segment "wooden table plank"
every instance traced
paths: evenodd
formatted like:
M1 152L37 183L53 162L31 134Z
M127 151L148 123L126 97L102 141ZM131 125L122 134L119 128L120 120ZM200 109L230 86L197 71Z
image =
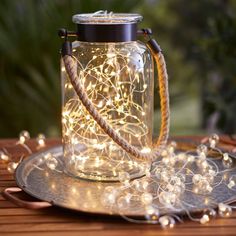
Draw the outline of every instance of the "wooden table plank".
M21 235L32 236L30 235L50 236L71 235L102 236L135 235L145 235L149 236L156 235L177 235L181 236L188 235L236 235L236 214L235 212L231 218L220 218L213 221L206 225L202 225L191 221L187 221L183 224L178 224L174 229L168 230L163 230L157 225L145 225L129 223L120 218L114 217L104 217L73 212L54 207L41 210L31 210L18 207L7 201L0 195L0 235ZM9 174L7 170L6 171L7 163L0 163L0 191L7 187L16 185L12 174ZM0 140L0 148L8 145L14 158L19 157L19 152L23 153L26 151L20 147L9 147L17 141L15 140ZM47 147L59 144L60 140L47 140ZM37 148L33 139L28 142L33 151L37 151ZM28 197L25 193L19 194L23 198Z
M96 225L86 224L82 226L76 223L50 224L45 224L37 223L35 224L26 224L24 229L26 230L21 231L22 225L15 224L13 228L12 226L5 231L0 228L1 232L5 235L9 234L12 235L45 235L93 235L100 236L110 235L108 236L117 235L117 236L124 235L131 235L129 234L138 235L171 235L182 236L186 235L190 236L191 235L223 235L221 236L230 235L235 235L235 226L229 227L215 226L217 227L207 227L203 226L196 228L178 228L167 230L162 230L157 226L153 227L147 226L140 226L124 228L122 226L118 228L108 229L104 229L102 225Z
M20 233L4 233L4 235L9 236L7 235L14 236L23 236L21 235L28 236L80 236L123 236L130 235L132 232L132 235L153 236L184 236L190 236L195 235L192 231L181 231L177 232L177 231L173 232L173 230L166 231L154 230L144 229L140 230L134 229L135 230L111 231L91 231L81 232L81 230L78 234L78 231L72 232L63 231L57 232L44 232L24 233L26 232ZM211 230L207 231L199 230L196 231L196 235L206 236L216 235L227 236L225 235L231 236L235 236L235 232L234 230L226 229L222 228L216 232L215 230Z

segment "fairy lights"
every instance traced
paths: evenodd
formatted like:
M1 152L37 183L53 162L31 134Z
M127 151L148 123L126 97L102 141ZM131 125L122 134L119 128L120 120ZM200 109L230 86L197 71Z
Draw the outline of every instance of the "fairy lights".
M142 203L146 205L150 205L152 203L153 199L153 198L152 194L145 192L141 195L141 199Z
M23 144L28 140L30 139L30 135L28 131L22 131L19 136L19 143Z
M19 145L23 148L24 148L27 154L25 154L21 155L18 159L18 160L13 159L12 155L9 153L8 149L12 147L12 146L3 147L1 151L0 149L0 162L2 161L6 163L7 163L7 169L9 173L14 173L17 167L22 160L23 160L24 156L28 155L28 154L32 154L32 150L30 148L27 144L27 140L28 142L30 138L30 134L28 131L24 130L22 131L21 131L19 135L19 139L17 141L13 146L15 146ZM37 138L36 139L36 143L38 144L37 149L40 149L46 146L45 139L47 138L42 134L38 134Z
M146 213L145 217L148 223L150 223L154 224L158 223L158 222L160 215L159 210L149 205L150 206L146 206L145 208L147 215Z
M38 147L41 148L45 147L45 139L46 139L45 135L41 134L38 134L37 139L36 137L37 144L38 142Z
M51 154L49 152L46 156L45 154L46 163L47 167L52 170L55 170L58 164L58 163L57 159Z
M229 186L227 187L231 189L235 187L236 183L236 175L232 175L229 180L229 182L227 186Z
M14 173L15 169L17 168L18 164L17 162L10 162L9 164L8 162L7 168L8 172L13 173Z
M219 142L219 136L217 134L213 134L213 135L209 137L209 141L210 145L211 148L215 148L217 143Z
M232 209L231 206L228 205L223 203L219 203L218 206L218 214L222 217L230 217L232 213Z
M126 184L130 181L130 177L129 173L125 172L119 172L119 180L121 183L125 183Z
M208 215L206 214L205 214L201 217L200 222L201 224L205 224L210 221L210 219Z
M213 149L210 145L205 144L198 146L195 151L180 152L176 152L177 144L173 142L166 147L161 158L153 163L150 170L146 168L144 169L145 176L141 178L133 180L128 172L123 171L116 173L119 177L120 185L108 186L104 189L100 200L104 207L118 210L124 218L132 222L136 222L122 213L126 210L135 207L136 210L143 208L145 212L145 223L158 224L164 229L173 228L176 222L182 222L177 213L166 214L162 214L163 208L167 212L185 212L191 220L197 221L201 224L206 224L217 216L224 217L231 217L233 207L224 203L216 203L212 197L212 193L216 187L224 182L230 191L236 191L235 187L236 183L236 175L230 175L228 172L232 166L225 166L223 162L228 160L229 158L233 160L229 153L224 153L214 145ZM44 161L46 165L46 169L40 169L48 176L48 170L53 171L61 172L60 167L62 164L53 154L48 153L38 162L42 163ZM23 156L17 162L8 151L8 147L3 147L0 153L0 160L7 163L7 169L10 173L14 173L15 169L21 161ZM205 210L203 210L200 217L193 217L186 207L189 204L196 208L203 204L205 205ZM209 155L212 150L217 151L218 155L217 160L221 158L223 169L221 170ZM83 163L89 162L89 156L83 156L74 154L72 160L79 160ZM22 136L27 137L28 135L20 135L18 141L13 145L18 145L27 146L26 150L29 154L29 147L26 139L22 145ZM191 192L195 201L186 202L184 195L186 191ZM44 135L39 134L36 139L36 143L40 146L39 140L44 140L43 147L46 146ZM72 186L70 194L77 194L77 190ZM97 156L95 160L99 164L104 160ZM56 183L50 184L52 191L57 188ZM98 142L94 140L90 143L97 146ZM83 169L83 164L76 167ZM202 201L197 201L198 196ZM23 134L28 134L25 130ZM216 135L213 136L217 141Z
M200 218L200 222L201 224L205 224L209 222L211 219L215 218L217 214L215 210L214 209L210 209L208 208L204 210L203 213L202 217Z
M150 223L158 223L164 228L170 228L174 227L176 220L181 221L176 214L160 216L160 211L164 209L171 212L185 212L189 218L202 224L210 222L217 214L214 208L218 208L218 215L222 217L229 217L232 213L232 207L226 204L222 203L217 204L212 197L212 193L217 186L225 182L229 189L233 190L236 183L236 176L233 175L226 179L224 176L233 165L225 165L224 161L232 160L231 164L234 162L228 153L223 153L216 145L219 141L218 135L214 134L209 139L209 143L197 146L195 150L184 152L176 152L177 143L172 142L163 150L161 158L152 164L151 170L146 169L145 173L145 177L131 181L128 174L122 171L120 182L123 187L116 189L115 194L111 193L112 205L118 207L121 213L127 208L132 209L132 199L135 198L136 205L143 207L146 211L145 222ZM188 209L189 205L197 209L203 204L205 208L200 218L193 217ZM221 158L223 169L221 170L217 163L209 156L212 151L218 152L218 156L217 160ZM185 192L191 193L193 201L189 202L185 199ZM125 195L130 194L129 201L125 201ZM135 223L136 221L128 217L124 218Z
M5 161L9 161L9 155L8 155L2 151L0 151L0 160Z
M80 46L75 46L74 51L75 59L77 63L79 78L85 88L89 98L106 121L123 137L130 143L141 149L143 153L147 153L151 151L150 147L152 138L151 130L152 118L152 83L154 82L149 81L150 77L151 63L145 48L137 42L121 44L117 43L101 44L90 44L79 42ZM62 65L62 75L63 87L65 97L63 106L62 117L64 153L68 171L77 176L81 176L80 168L75 169L75 166L83 165L83 173L88 173L88 178L109 180L118 179L118 173L124 171L137 176L147 164L140 162L136 165L137 161L134 160L106 135L82 105L79 99L70 88L70 82ZM75 159L73 163L70 158L73 154L90 157L88 163L80 163L80 159ZM74 141L75 137L81 145L82 151ZM96 160L97 156L103 161L100 166ZM85 56L83 47L87 48L88 53ZM98 177L97 173L102 173ZM92 52L96 52L95 56ZM95 145L93 140L96 140ZM112 172L110 166L112 166Z
M232 158L229 157L228 153L224 153L223 156L223 161L222 159L223 164L226 168L230 168L232 166L233 162Z
M173 228L175 224L175 219L173 217L169 216L163 216L159 218L159 222L162 228L166 229L167 228Z

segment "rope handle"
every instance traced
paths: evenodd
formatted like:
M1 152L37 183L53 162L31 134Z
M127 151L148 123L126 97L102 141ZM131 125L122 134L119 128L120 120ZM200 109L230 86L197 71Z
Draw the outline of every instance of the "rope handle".
M158 73L159 93L160 97L161 119L160 133L156 144L153 145L153 150L149 153L145 153L141 152L138 148L131 144L120 135L116 131L101 115L92 102L89 98L77 74L77 66L75 61L72 55L72 49L71 42L66 40L63 45L62 50L62 55L66 71L69 77L71 83L81 102L88 112L105 133L118 145L124 150L131 155L137 159L142 160L151 161L157 158L160 152L167 142L169 134L170 117L169 102L168 82L168 78L165 60L160 48L156 41L154 39L150 39L147 43L147 45L151 52L155 60L157 67Z

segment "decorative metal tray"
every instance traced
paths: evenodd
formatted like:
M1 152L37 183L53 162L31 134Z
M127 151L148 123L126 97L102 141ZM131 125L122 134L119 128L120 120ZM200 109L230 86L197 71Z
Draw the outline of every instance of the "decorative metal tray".
M16 182L21 189L30 195L39 199L50 203L53 205L65 208L83 212L99 214L105 214L120 215L121 213L116 207L105 207L102 203L102 194L106 186L115 186L119 187L120 183L112 182L102 182L88 181L72 177L63 172L63 167L61 166L59 171L51 170L46 166L45 159L41 158L48 153L52 153L62 163L63 154L62 150L62 146L57 146L42 152L34 154L20 163L15 174ZM211 194L211 198L214 199L215 204L222 202L226 203L230 203L236 200L235 191L229 189L226 184L223 182L217 186ZM200 211L204 209L203 199L194 197L193 193L185 191L183 198L189 203L199 201L198 208L194 207L189 204L187 211L192 212ZM122 211L122 214L129 216L145 216L145 209L137 205L133 204L131 209L129 208ZM177 212L164 209L160 209L161 213L185 213L180 211ZM235 166L229 171L236 173L236 168Z

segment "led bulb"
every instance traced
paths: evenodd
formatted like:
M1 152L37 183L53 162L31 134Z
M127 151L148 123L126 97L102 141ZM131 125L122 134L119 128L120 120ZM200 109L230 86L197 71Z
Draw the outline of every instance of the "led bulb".
M159 199L160 203L164 205L166 207L171 207L175 205L177 201L177 195L175 193L171 192L164 191L159 194Z
M206 214L205 214L201 217L200 222L201 224L205 224L210 221L210 219L208 215Z
M183 153L178 153L177 156L178 161L182 162L186 160L187 159L187 155L186 154L182 152Z
M214 134L210 136L209 140L210 146L211 148L215 148L217 143L219 142L219 136L216 134Z
M151 206L146 206L145 209L146 213L145 217L149 224L150 223L154 224L158 223L158 221L160 214L158 210Z
M10 157L2 151L0 151L0 160L5 161L9 161Z
M192 179L193 183L197 185L198 183L199 185L199 183L202 179L203 178L202 175L198 174L195 174Z
M200 191L200 193L206 194L212 192L213 189L210 185L208 180L204 179L203 179L198 183L198 187Z
M44 147L45 146L45 142L46 138L44 134L38 134L37 138L36 139L37 142L40 148Z
M30 135L29 132L24 130L25 131L22 131L19 135L19 141L22 145L23 144L28 140L30 139Z
M232 208L228 205L223 203L219 203L218 206L218 212L221 217L230 217L232 213Z
M187 157L187 161L190 163L194 162L195 158L196 157L192 155L188 155Z
M207 154L207 152L208 150L206 145L202 144L197 147L197 151L198 155L201 155L203 152L203 154Z
M236 184L236 175L232 175L229 179L229 182L227 186L228 186L228 188L232 189Z
M105 206L113 206L111 205L115 204L116 200L116 196L115 194L111 192L112 193L105 193L102 195L102 199L100 200L102 200L102 204Z
M153 199L153 198L152 194L148 193L145 192L145 194L144 192L141 196L141 200L144 205L150 205L152 203Z
M18 164L19 163L14 162L10 162L9 164L8 162L7 169L10 173L14 173L16 168L17 168Z
M227 154L229 153L224 153L223 156L222 162L224 167L226 168L230 168L232 166L233 162L232 158Z
M150 153L151 151L152 150L148 147L143 147L145 148L142 148L141 152L144 153Z
M208 208L203 211L203 216L206 215L207 215L209 220L215 218L217 214L215 210L211 208Z
M117 205L120 211L121 210L127 208L129 205L130 199L129 199L124 196L122 196L118 198L117 201Z
M119 172L119 181L122 183L128 183L130 180L130 176L128 172Z
M159 218L159 222L162 228L173 228L175 224L175 221L173 217L169 216L162 216Z
M55 170L58 164L58 162L56 158L50 153L49 153L45 155L46 163L47 167L52 170Z

